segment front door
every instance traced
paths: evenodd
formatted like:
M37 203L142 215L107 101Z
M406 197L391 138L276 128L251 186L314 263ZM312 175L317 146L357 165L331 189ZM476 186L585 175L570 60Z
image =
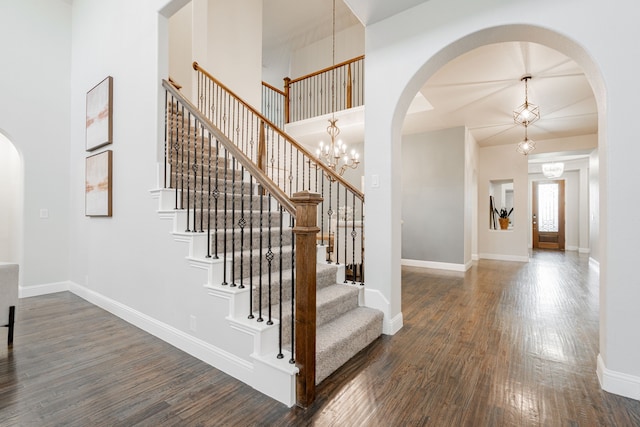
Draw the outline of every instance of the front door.
M533 244L533 248L565 250L565 211L564 180L557 180L553 181L533 181L532 218Z

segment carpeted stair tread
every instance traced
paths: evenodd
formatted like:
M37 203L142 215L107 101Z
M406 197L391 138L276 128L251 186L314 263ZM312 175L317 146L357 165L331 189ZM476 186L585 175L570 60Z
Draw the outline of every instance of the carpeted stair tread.
M317 331L316 350L316 384L318 384L346 362L380 336L382 332L383 313L378 310L365 307L358 307L342 316L319 327Z

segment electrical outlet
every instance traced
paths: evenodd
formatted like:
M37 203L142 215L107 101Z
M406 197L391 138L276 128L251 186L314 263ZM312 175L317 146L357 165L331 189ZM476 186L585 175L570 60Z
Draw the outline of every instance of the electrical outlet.
M196 316L192 315L190 315L189 320L189 327L192 332L196 332L197 327L196 322Z

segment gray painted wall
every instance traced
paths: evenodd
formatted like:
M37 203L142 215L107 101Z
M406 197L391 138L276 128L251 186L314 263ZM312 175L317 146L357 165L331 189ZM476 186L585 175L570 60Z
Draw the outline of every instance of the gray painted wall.
M402 142L402 259L461 264L464 264L464 235L465 131L464 126L440 131L404 136Z

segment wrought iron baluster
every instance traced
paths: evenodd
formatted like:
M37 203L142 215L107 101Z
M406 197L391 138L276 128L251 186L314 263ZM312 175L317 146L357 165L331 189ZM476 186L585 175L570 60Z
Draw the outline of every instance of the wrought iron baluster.
M220 192L219 189L219 162L220 164L219 150L220 144L218 139L216 137L215 162L215 186L213 191L214 203L214 242L215 246L214 251L214 259L219 259L218 252L218 204Z
M207 253L206 258L211 258L211 226L210 222L211 212L211 144L211 133L207 132L208 138L208 162L207 185L207 192L206 190L207 198ZM204 197L204 190L203 195Z
M361 239L361 258L360 263L361 261L360 270L360 284L362 285L366 284L364 282L365 254L364 231L365 231L364 224L364 199L361 199L361 222L362 226L360 235Z
M335 237L334 242L336 258L335 265L340 265L339 257L340 253L340 247L339 249L340 239L340 217L339 213L340 209L340 183L336 181L336 209L335 216L336 220L335 229Z
M273 325L272 316L272 262L274 258L274 254L272 251L272 224L271 193L269 193L268 196L268 250L265 257L268 263L268 318L267 325Z
M345 185L344 192L344 201L345 205L344 222L344 255L345 273L348 266L347 249L347 230L348 224L347 220L348 216L347 217L348 205L348 190L346 186ZM345 284L346 282L346 273L345 275Z
M250 220L249 229L249 279L249 312L248 319L254 319L253 310L253 296L254 292L253 285L253 242L254 214L253 203L254 197L254 193L253 176L249 174L249 192L250 196L249 201L249 222Z
M193 173L193 192L194 190L193 199L193 232L197 232L197 184L198 180L197 171L197 152L198 154L197 145L197 137L198 121L196 120L193 127L194 127L193 138L190 138L190 146L193 146L194 156L194 160L191 166ZM188 150L191 151L191 148Z
M295 265L295 236L292 236L292 241L291 245L292 249L291 256L291 319L291 335L290 339L291 343L291 356L289 361L290 365L295 363L294 341L295 335L295 270L296 266ZM291 220L291 231L295 226L295 219L292 215Z
M228 152L226 148L224 150L224 173L223 177L224 183L224 194L223 213L224 217L223 226L223 260L224 258L223 267L223 281L222 285L228 285L227 278L227 257L229 256L227 252L228 224L228 210L227 206L228 194ZM231 256L233 257L233 253Z
M355 213L356 201L355 192L352 192L352 204L353 208L352 221L352 230L351 234L352 240L352 274L353 272L352 280L352 284L356 284L356 276L357 266L355 256L355 248L356 246L355 241L357 234L355 227ZM362 228L362 223L360 225Z
M244 165L241 169L241 188L240 195L241 203L240 214L241 216L238 224L240 228L240 281L239 288L244 288L243 276L244 270L243 258L244 250L244 228L246 224L244 206Z
M235 220L235 216L236 190L236 160L232 158L231 160L232 166L232 175L231 194L232 192L231 201L231 228L230 232L231 238L231 260L232 264L231 271L231 276L230 287L236 287L235 278L236 271L236 267L235 244L236 224ZM228 197L227 193L224 198Z
M333 240L334 244L331 244L332 239L331 232L331 228L332 224L331 221L333 213L332 208L332 176L328 175L329 196L328 201L329 199L329 204L327 213L328 231L328 236L329 256L327 262L330 265L333 261L332 259L333 255L333 251L335 244L335 239Z
M284 356L282 351L283 341L283 295L283 209L281 205L279 207L280 218L279 219L279 315L278 313L279 327L278 339L279 343L279 351L277 357L278 359L282 359Z
M200 232L203 232L204 226L203 222L204 220L204 199L205 195L204 184L204 170L205 166L204 161L204 153L205 137L204 126L205 125L201 124L200 133L199 137L201 146L201 160L200 164L201 168L200 199ZM208 188L207 193L208 195Z
M259 304L258 317L257 321L261 323L264 319L262 317L263 277L263 269L262 267L263 263L262 259L263 241L263 225L264 195L264 191L261 187L259 192L260 196L259 200L260 206L259 236L259 253L260 255L258 265L259 263L259 291L258 289L259 297Z
M187 151L187 161L186 165L187 169L187 178L186 176L187 182L186 196L187 210L187 217L186 232L190 232L190 186L190 182L191 182L189 174L190 164L191 163L190 158L191 149L190 148L190 142L191 138L190 134L191 128L191 112L188 113L187 132L187 141L186 145Z

